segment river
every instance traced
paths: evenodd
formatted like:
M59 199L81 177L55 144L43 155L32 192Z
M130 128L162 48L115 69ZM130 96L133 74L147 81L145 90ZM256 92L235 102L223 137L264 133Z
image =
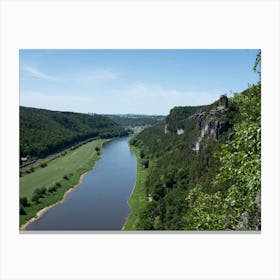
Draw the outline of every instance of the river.
M136 160L135 156L128 146L129 137L126 137L107 142L103 145L102 156L93 169L84 176L81 184L68 194L63 202L54 206L40 218L29 225L25 230L68 230L72 231L79 230L120 230L125 222L130 212L128 201L134 186L136 177Z

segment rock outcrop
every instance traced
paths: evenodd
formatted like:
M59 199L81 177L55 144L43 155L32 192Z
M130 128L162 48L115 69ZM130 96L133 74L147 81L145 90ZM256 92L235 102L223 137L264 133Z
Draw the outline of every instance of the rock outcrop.
M176 107L171 110L170 113L166 119L166 123L164 129L165 134L173 133L178 135L182 135L188 132L188 124L186 128L185 126L188 120L195 123L196 129L197 130L201 131L198 137L195 141L192 146L192 150L198 152L201 147L201 143L203 139L207 138L215 140L218 140L221 134L228 131L228 129L232 127L228 117L230 110L228 106L228 99L226 95L221 95L219 99L218 103L215 107L207 106L192 107L188 106L182 107ZM229 137L230 138L234 137L232 132Z
M184 134L184 129L181 128L177 128L177 135L181 135Z
M193 145L192 150L198 152L200 148L200 144L202 140L206 137L216 140L218 140L219 136L223 133L227 131L232 126L229 121L227 115L230 110L228 107L228 99L225 94L220 96L220 97L218 106L214 109L210 110L209 113L203 112L190 116L197 118L198 122L198 127L200 130L200 135Z

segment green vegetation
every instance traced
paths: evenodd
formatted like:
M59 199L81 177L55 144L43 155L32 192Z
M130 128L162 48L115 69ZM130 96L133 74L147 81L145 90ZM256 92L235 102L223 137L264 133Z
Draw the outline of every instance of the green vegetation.
M188 195L186 201L190 205L186 215L186 228L196 229L239 230L260 230L261 226L261 208L260 204L261 198L261 129L260 125L261 101L261 89L260 84L252 86L244 92L235 96L234 101L239 108L240 115L242 120L235 126L236 132L232 141L227 142L221 146L221 151L217 152L216 155L220 163L220 167L217 173L210 181L210 185L212 189L212 193L207 193L202 185L196 185Z
M33 172L29 173L24 173L20 179L20 223L21 225L25 223L33 217L34 217L39 210L55 203L62 199L63 196L66 191L79 183L80 176L92 168L98 159L99 157L95 148L100 147L105 140L99 139L87 143L76 149L70 151L62 156L49 161L47 165L43 168L35 168Z
M170 110L170 114L166 117L166 122L168 125L168 130L172 132L176 132L177 130L177 128L184 128L184 121L189 117L195 113L199 112L204 111L211 106L177 106Z
M133 115L130 114L126 115L103 115L108 117L121 126L126 127L132 127L149 125L153 126L164 122L165 118L165 116L160 116L154 115L156 116L150 115Z
M129 204L132 210L132 211L127 220L123 228L125 230L137 230L138 218L141 211L145 206L148 202L148 200L145 189L144 185L146 178L147 174L147 170L145 166L142 163L141 165L140 149L137 148L130 143L130 146L132 150L135 154L137 159L137 176L136 181L133 192L129 201Z
M31 108L20 106L20 158L24 157L28 157L28 159L43 157L57 152L85 140L96 137L105 138L109 138L128 135L128 133L121 127L109 118L95 114L91 114L93 115L68 112L62 112Z
M148 159L148 169L143 168L147 173L141 183L137 184L134 193L140 191L143 196L141 206L132 204L133 229L142 230L261 230L261 84L260 82L228 99L228 108L224 110L217 110L218 101L208 106L194 107L174 107L167 118L167 132L162 124L146 129L131 140L131 144L135 146L138 152L137 161L143 163L143 159ZM255 69L260 68L260 53L256 61ZM184 134L177 135L177 129L184 129ZM193 147L200 138L198 150ZM203 128L206 132L201 137Z

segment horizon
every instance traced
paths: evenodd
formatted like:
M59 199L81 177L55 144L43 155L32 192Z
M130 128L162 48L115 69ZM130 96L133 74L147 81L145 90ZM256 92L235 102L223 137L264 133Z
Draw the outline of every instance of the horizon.
M258 81L258 75L253 72L253 66L258 49L234 50L147 50L32 50L26 49L19 51L20 106L57 111L81 113L95 113L103 115L153 115L166 116L174 106L195 106L208 105L219 99L220 94L227 94L228 97L232 97L234 93L241 92Z

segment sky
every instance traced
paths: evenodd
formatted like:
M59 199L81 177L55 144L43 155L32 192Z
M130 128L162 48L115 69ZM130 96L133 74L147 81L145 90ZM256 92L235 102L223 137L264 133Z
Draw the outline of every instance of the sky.
M258 50L168 50L36 50L20 49L19 54L20 106L62 111L105 114L134 114L167 115L174 106L193 106L210 104L219 98L220 94L226 94L231 97L234 92L240 92L252 84L258 81L258 75L253 72L253 66Z

